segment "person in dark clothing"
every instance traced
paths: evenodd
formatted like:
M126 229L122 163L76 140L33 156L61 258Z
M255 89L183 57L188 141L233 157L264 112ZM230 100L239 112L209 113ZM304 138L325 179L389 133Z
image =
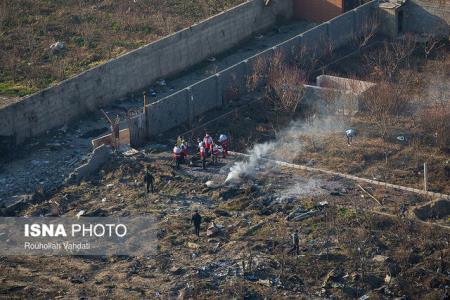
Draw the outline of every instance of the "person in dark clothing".
M195 233L198 237L200 234L200 226L202 218L198 211L199 210L196 210L194 216L193 214L191 222L194 223L195 231Z
M292 241L293 247L291 251L291 252L295 250L296 255L299 255L300 251L299 246L299 237L298 230L294 230L296 231L292 234Z
M408 210L405 204L403 202L400 206L400 214L401 218L405 218Z
M148 194L151 186L151 191L153 194L154 190L154 178L152 174L151 175L150 171L148 166L146 169L145 177L144 175L144 181L146 184L146 191Z

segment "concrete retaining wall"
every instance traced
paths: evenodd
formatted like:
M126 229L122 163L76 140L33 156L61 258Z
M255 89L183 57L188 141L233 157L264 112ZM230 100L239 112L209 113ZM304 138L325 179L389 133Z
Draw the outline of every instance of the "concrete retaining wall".
M377 84L371 82L358 80L327 75L321 75L316 78L316 82L317 86L327 88L351 91L355 93L360 94L366 91Z
M190 95L187 89L184 89L170 96L160 100L148 106L148 116L147 121L148 135L152 136L173 128L181 124L189 121L190 115Z
M219 91L218 85L220 80L218 76L212 76L193 85L189 88L191 96L191 103L193 116L197 116L206 112L212 109L221 105L222 101Z
M358 112L359 104L359 95L356 94L350 91L345 90L333 89L316 86L305 85L305 94L300 107L305 104L310 109L319 114L353 115Z
M327 22L328 26L329 41L333 41L333 46L336 48L342 47L348 43L348 41L352 39L354 34L354 13L349 13L338 17L331 20Z
M450 19L450 1L446 0L410 0L403 6L404 15L403 28L405 32L438 34L448 36L450 31L449 29Z
M126 96L128 93L138 91L153 83L156 79L173 75L197 64L208 57L229 49L253 34L272 26L280 16L284 18L292 18L292 0L273 0L267 8L262 0L251 0L190 27L128 53L99 66L82 73L75 77L22 99L22 101L0 110L0 136L13 136L17 143L23 142L26 138L36 136L45 132L50 129L62 126L88 112Z
M342 46L351 42L355 35L362 35L367 28L365 21L376 18L378 10L378 1L374 0L354 10L348 12L326 23L317 26L270 49L264 51L214 75L180 92L183 96L172 95L148 106L150 112L148 124L148 137L152 137L164 131L175 127L184 122L187 118L181 108L185 106L187 96L189 108L183 108L191 113L190 120L207 111L226 103L232 95L231 91L239 96L248 92L247 81L249 76L253 71L258 59L270 60L275 51L282 51L289 56L294 55L302 46L320 55L325 53L326 44L330 42L334 45ZM311 87L306 90L310 98L318 101L323 92L320 88ZM174 116L180 113L180 117L174 120ZM167 102L167 108L155 108L165 106ZM349 109L353 109L353 103Z
M223 95L225 95L231 91L235 92L239 95L244 95L247 91L247 78L248 74L247 65L247 60L237 64L226 69L219 73L220 83L220 87ZM227 99L224 99L226 103Z
M328 35L328 26L327 22L317 26L301 34L301 42L300 46L304 47L307 52L314 53L316 57L320 57L327 53L327 44L331 42ZM351 30L351 28L348 29Z

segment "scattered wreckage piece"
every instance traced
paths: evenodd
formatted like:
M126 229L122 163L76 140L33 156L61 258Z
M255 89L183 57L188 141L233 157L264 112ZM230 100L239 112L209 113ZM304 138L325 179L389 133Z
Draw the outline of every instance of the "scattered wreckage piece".
M80 184L81 180L87 177L94 172L99 169L102 165L108 161L111 156L111 151L107 145L101 145L93 150L90 157L86 163L80 166L73 171L68 177L65 181L66 184Z

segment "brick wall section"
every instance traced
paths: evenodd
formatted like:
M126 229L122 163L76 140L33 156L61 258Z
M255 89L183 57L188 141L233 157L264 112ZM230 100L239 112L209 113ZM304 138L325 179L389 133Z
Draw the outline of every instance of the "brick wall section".
M27 138L37 136L51 129L56 128L68 123L86 113L124 97L129 93L141 90L153 83L156 79L171 76L197 64L210 56L215 55L231 48L255 33L261 31L274 25L279 16L286 18L292 17L292 0L273 0L270 6L266 7L263 0L250 0L238 6L197 24L123 55L104 64L84 72L53 87L48 88L30 96L26 97L19 102L0 110L0 142L2 136L14 136L17 143L21 143Z
M317 22L322 22L327 21L343 13L343 6L344 0L294 0L294 14L295 18L304 19Z

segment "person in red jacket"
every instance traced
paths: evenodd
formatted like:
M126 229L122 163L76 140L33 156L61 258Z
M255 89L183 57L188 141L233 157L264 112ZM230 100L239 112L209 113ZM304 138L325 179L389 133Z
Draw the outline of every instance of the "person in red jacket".
M228 151L229 143L228 138L225 134L221 134L219 138L219 143L221 144L222 148L223 152L222 150L223 158L224 158L228 155Z
M181 148L182 162L183 163L187 163L188 149L187 143L183 140L180 147Z
M207 157L209 157L211 153L210 150L211 149L212 149L213 144L213 140L211 136L207 133L206 134L203 140L204 146L206 151L205 152Z
M179 147L175 145L175 147L173 149L173 153L174 159L176 163L176 167L179 168L182 161L182 149Z

